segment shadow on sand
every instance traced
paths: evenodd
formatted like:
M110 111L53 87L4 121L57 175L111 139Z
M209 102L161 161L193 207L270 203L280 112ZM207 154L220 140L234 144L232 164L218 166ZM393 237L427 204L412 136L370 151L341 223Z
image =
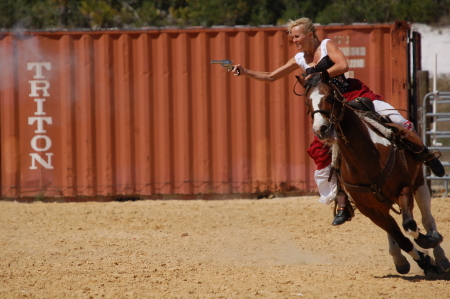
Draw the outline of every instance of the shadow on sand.
M450 271L446 273L428 275L424 275L406 276L394 274L395 275L375 276L374 278L380 279L391 278L400 278L407 281L413 282L417 282L427 280L439 280L450 281Z

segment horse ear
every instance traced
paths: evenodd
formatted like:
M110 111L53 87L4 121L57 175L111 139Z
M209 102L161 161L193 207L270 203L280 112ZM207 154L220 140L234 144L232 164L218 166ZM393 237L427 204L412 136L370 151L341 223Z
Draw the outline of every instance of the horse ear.
M298 82L305 88L306 86L305 74L301 74L300 76L295 75L297 76L295 76Z
M322 70L322 81L326 83L328 83L330 79L330 76L327 70Z

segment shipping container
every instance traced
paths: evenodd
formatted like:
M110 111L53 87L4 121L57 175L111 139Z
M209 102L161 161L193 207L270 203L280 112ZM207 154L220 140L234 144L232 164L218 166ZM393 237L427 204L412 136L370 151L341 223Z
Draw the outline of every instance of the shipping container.
M306 151L313 138L310 119L303 98L293 94L296 73L269 84L243 77L236 77L219 66L210 64L211 60L230 59L250 69L264 71L276 70L296 54L296 50L284 27L220 27L210 28L81 31L17 31L0 33L0 164L1 198L51 198L55 199L86 198L154 198L168 196L183 198L205 198L216 195L300 194L317 190L313 176L316 168ZM366 24L316 26L319 39L329 38L335 41L348 58L350 69L347 75L361 80L397 108L408 109L408 45L409 23L397 22L393 24L370 25Z

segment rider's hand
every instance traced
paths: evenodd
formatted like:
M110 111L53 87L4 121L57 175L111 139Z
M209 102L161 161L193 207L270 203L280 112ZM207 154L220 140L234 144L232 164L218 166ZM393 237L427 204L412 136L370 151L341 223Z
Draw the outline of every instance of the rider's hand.
M312 66L314 67L310 67L306 69L306 74L309 75L313 74L314 73L320 72L321 71L317 70L316 66Z
M236 64L238 65L234 65L233 68L232 72L234 73L234 76L239 76L244 70L240 64Z

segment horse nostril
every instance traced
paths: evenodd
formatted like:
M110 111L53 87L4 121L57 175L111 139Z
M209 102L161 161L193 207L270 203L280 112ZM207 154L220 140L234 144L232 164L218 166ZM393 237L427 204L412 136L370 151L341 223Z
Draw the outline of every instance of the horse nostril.
M328 126L322 125L320 128L320 132L323 134L324 133L328 130Z

